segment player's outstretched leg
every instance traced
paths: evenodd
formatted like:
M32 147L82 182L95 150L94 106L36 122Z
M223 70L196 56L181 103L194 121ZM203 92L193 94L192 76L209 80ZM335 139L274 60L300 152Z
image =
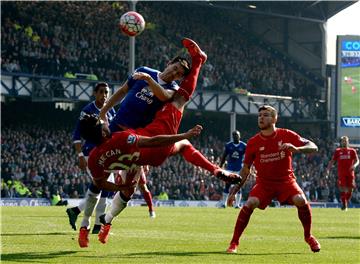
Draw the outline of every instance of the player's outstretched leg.
M201 67L205 62L207 58L207 55L200 48L196 42L190 39L186 38L185 37L182 41L183 46L187 49L192 58L192 64L190 73L187 75L181 83L178 92L180 94L187 100L189 100L193 93L196 87L197 82Z

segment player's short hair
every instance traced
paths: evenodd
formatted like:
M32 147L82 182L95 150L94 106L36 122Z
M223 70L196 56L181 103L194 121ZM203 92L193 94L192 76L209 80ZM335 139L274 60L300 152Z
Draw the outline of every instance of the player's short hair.
M239 135L241 138L241 134L240 131L236 130L235 129L232 133L232 135L236 134L240 134Z
M97 145L101 143L102 139L102 125L101 121L97 115L93 114L89 115L90 114L84 114L80 119L79 124L80 136L87 141L93 144Z
M277 110L273 107L269 105L261 105L263 106L259 107L258 112L265 110L269 111L271 113L272 117L277 117Z
M191 69L190 64L190 63L185 57L179 56L178 56L174 57L174 58L170 60L169 64L173 64L179 62L180 64L184 69L184 76L185 76L189 74Z
M95 85L97 86L95 86L93 91L96 92L101 88L99 87L109 87L107 83L105 82L100 82Z

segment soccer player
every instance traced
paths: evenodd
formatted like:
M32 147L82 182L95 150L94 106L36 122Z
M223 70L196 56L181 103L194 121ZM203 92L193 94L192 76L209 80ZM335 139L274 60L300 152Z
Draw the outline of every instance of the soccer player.
M265 105L258 108L258 125L261 131L250 139L247 143L244 162L240 174L243 180L231 192L228 199L233 200L236 192L245 183L246 179L249 175L251 166L253 163L257 172L256 182L250 193L245 205L241 209L237 219L232 239L227 250L228 253L236 253L240 237L246 227L255 208L264 209L270 204L273 198L277 198L280 203L292 204L296 206L298 211L298 216L304 228L304 237L310 248L314 253L320 251L320 244L311 233L311 229L312 217L311 208L303 192L296 181L292 166L292 153L312 153L318 150L317 146L311 141L301 137L293 131L276 127L277 117L277 111L271 106Z
M221 158L220 167L224 167L223 166L227 157L228 157L227 162L226 170L239 174L242 167L243 157L245 153L246 145L243 141L240 141L241 137L240 131L236 130L232 132L232 136L233 140L225 144L225 149ZM223 198L221 206L222 208L226 208L228 195L231 185L232 184L226 183L223 192ZM240 208L240 204L242 195L241 188L236 195L235 208Z
M101 82L96 84L94 88L93 93L95 100L86 105L81 111L80 115L80 119L86 114L93 114L98 115L101 109L105 104L109 96L109 88L108 84L104 82ZM79 159L79 166L82 171L89 173L87 169L87 161L90 151L96 146L89 141L85 141L83 145L81 143L81 139L79 127L79 119L73 134L73 141L76 152ZM76 230L76 221L78 216L85 208L85 204L87 199L95 192L99 195L100 190L91 183L87 191L84 199L80 202L78 206L66 209L69 218L69 222L73 229ZM105 213L106 207L106 203L107 197L112 194L107 191L103 191L96 206L96 218L94 226L92 230L92 234L97 234L100 230L101 224L99 221L99 216ZM107 119L112 120L115 115L115 110L111 107L107 113ZM90 225L89 218L87 220L87 224Z
M89 162L89 167L93 174L93 181L98 187L114 191L118 189L117 185L106 181L109 170L122 170L121 173L127 172L126 177L119 177L124 185L129 184L129 189L118 192L114 197L111 209L102 219L103 225L99 234L99 241L106 244L111 226L111 221L125 209L134 191L131 184L138 181L139 175L138 167L144 165L158 166L162 164L168 156L181 153L188 162L201 167L209 171L217 177L223 179L239 181L240 176L226 172L210 162L197 150L193 146L187 139L189 135L183 134L176 135L179 127L185 105L194 92L198 76L201 66L206 60L207 56L199 47L195 42L189 39L183 39L183 44L188 50L192 58L192 65L190 73L186 76L172 101L167 103L156 115L155 120L144 128L133 130L128 130L112 134L111 138L102 142L102 136L110 133L110 131L100 124L94 125L96 121L89 119L84 119L83 126L83 136L94 142L101 144L91 152ZM151 75L144 73L136 73L132 76L138 80L145 80L154 94L158 94L160 87L150 85L153 81ZM89 242L88 237L88 231L85 227L80 229L79 238L79 243L81 247L87 247ZM174 145L169 143L177 141ZM149 148L157 146L156 148Z
M160 96L154 94L150 91L146 82L134 79L131 75L126 82L111 96L107 102L101 109L99 115L102 120L110 123L110 128L112 132L123 130L129 128L134 129L145 126L151 122L156 112L164 105L167 100L171 99L175 92L179 87L175 81L181 79L188 73L190 69L188 61L184 58L180 57L176 57L168 63L166 68L162 72L148 67L141 67L135 70L136 73L142 72L151 75L154 81L153 85L156 85L162 92ZM152 196L146 184L146 176L143 169L140 173L141 178L138 184L139 189L141 190L149 209L149 214L151 218L155 218L156 214L153 208ZM93 189L92 196L88 198L89 202L84 207L88 208L84 214L83 224L87 224L86 219L90 218L89 212L92 212L97 200L99 190ZM121 103L114 119L107 119L107 114L120 100ZM71 210L72 215L77 217L79 210ZM72 218L75 226L76 218ZM83 227L86 225L80 225Z
M346 211L350 200L352 195L352 191L355 187L355 169L359 164L359 159L355 149L349 147L349 138L346 136L342 136L340 140L340 148L337 148L334 153L332 158L329 163L327 169L327 174L329 174L331 168L337 161L338 173L338 185L340 192L340 198L342 203L342 207L341 209Z

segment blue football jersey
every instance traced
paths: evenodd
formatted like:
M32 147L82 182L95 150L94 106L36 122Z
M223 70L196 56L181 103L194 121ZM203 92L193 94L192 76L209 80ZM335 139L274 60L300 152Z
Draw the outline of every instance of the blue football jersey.
M79 125L79 121L83 115L88 114L94 114L98 115L100 111L100 109L96 106L95 101L93 101L85 106L82 110L80 114L80 116L77 122L75 129L73 133L73 143L81 143L80 129ZM83 145L82 146L82 151L86 157L87 156L88 156L90 152L95 146L95 145L85 141ZM111 121L114 117L116 112L113 108L108 111L107 116L108 120Z
M127 94L122 101L115 117L110 124L110 130L113 132L120 130L117 125L122 125L126 127L135 129L137 128L144 127L152 122L157 111L161 109L165 103L159 100L150 90L146 81L142 80L134 80L131 75L127 82L129 89ZM166 83L159 78L160 71L146 67L140 67L134 72L143 72L148 74L165 89L177 91L179 88L178 84L174 81L170 83Z
M226 169L231 171L235 171L237 172L241 170L246 147L246 143L245 143L241 141L240 142L239 144L235 144L233 141L229 142L225 145L225 153L227 156L227 165Z

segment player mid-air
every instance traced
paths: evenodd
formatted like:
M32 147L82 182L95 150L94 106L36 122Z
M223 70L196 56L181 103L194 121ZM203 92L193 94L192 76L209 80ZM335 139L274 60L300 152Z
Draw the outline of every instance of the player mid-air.
M120 191L115 195L110 211L103 217L103 225L99 234L99 239L102 243L106 243L110 230L112 219L119 214L126 206L131 197L134 192L133 183L138 181L138 176L139 166L145 165L158 166L162 164L169 155L181 154L188 162L201 167L222 179L238 182L241 179L239 175L228 173L209 161L197 150L192 145L187 139L190 136L186 133L177 135L177 133L185 106L195 89L197 80L201 66L206 60L207 56L199 47L195 42L189 39L183 39L182 43L191 55L192 61L192 66L190 72L181 83L179 90L176 92L171 102L167 102L163 108L157 112L154 121L145 127L134 130L126 130L122 132L113 133L109 139L110 132L100 121L92 117L82 119L82 136L88 140L99 145L91 152L89 160L89 168L93 176L93 181L95 185L102 189L114 191ZM122 185L130 187L127 189L107 181L109 171L119 170L126 171L126 177L122 178ZM151 85L154 81L150 74L137 72L133 75L133 79L146 81L149 85L152 93L157 94L161 88L157 85ZM81 247L87 247L89 242L87 228L81 228L79 235L79 243ZM141 141L145 140L146 144Z

